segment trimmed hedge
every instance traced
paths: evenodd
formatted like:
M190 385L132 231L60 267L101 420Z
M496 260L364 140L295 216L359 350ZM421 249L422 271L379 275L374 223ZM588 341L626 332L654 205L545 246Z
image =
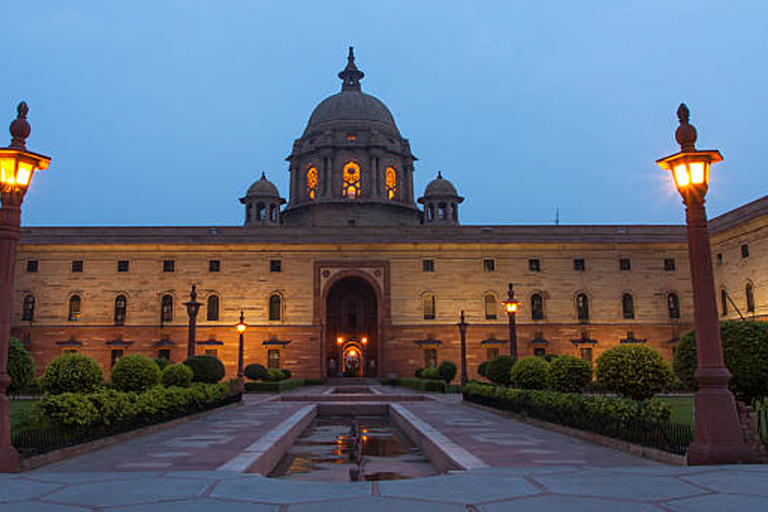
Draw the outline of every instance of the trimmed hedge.
M590 364L582 359L567 355L551 359L549 366L548 387L554 391L573 393L581 393L592 380L592 368Z
M668 364L658 351L642 345L623 345L606 350L598 357L596 374L598 382L602 384L610 391L625 397L640 400L650 398L656 394L669 388L673 380L673 374Z
M131 392L129 391L141 392L151 388L159 384L162 374L160 369L156 362L144 355L138 354L132 354L120 358L115 364L111 372L111 386L118 391Z
M96 360L88 356L80 354L64 354L51 361L46 368L42 381L43 386L46 393L57 394L68 392L81 393L88 393L96 391L104 385L104 375L101 367Z
M161 371L161 372L165 370L165 368L169 366L172 363L166 358L156 358L153 360L158 367Z
M739 400L749 403L768 396L768 323L756 321L723 321L720 325L725 365L733 375L729 387ZM698 387L693 374L697 366L697 354L694 330L682 336L674 352L674 371L684 384L693 390Z
M520 389L546 389L549 371L549 364L542 358L535 356L529 356L519 360L511 367L510 377L511 385Z
M450 361L442 361L437 369L438 377L442 380L448 385L456 376L457 372L457 368L456 364Z
M187 388L191 385L193 377L193 372L189 367L183 364L173 364L168 366L163 370L161 380L162 385L167 388L175 386L178 387Z
M477 372L480 375L484 377L486 376L486 372L489 361L483 361L478 365Z
M432 379L400 378L400 386L419 391L432 392L437 392L446 393L446 385L444 381L437 379Z
M13 395L18 394L27 387L32 384L35 378L35 366L33 358L18 339L11 337L8 349L7 371L11 378L11 382L6 391L8 395Z
M182 363L186 365L193 371L193 382L212 383L216 383L222 380L225 374L225 370L224 366L218 358L210 355L197 355L189 358Z
M305 385L305 379L284 379L277 381L267 381L247 382L244 384L246 392L281 392L297 388Z
M437 368L433 367L427 367L429 368L424 368L421 372L419 377L416 377L421 379L436 380L441 379Z
M244 370L244 374L246 378L253 381L264 380L267 376L267 370L263 365L255 363L247 365Z
M511 379L511 369L515 362L515 361L510 355L501 355L488 362L486 369L486 376L490 381L502 386L509 386Z
M283 380L287 380L285 374L281 369L272 368L267 370L267 375L264 380L268 382L278 382Z

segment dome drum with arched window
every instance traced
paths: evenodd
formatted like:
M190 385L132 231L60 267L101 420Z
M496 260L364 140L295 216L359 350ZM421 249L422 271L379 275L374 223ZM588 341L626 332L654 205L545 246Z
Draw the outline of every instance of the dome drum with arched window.
M281 221L281 205L285 204L286 200L281 197L277 188L272 182L267 179L265 173L262 172L261 178L252 184L244 197L240 198L240 202L245 205L245 221L244 223L246 227L276 227L280 225Z

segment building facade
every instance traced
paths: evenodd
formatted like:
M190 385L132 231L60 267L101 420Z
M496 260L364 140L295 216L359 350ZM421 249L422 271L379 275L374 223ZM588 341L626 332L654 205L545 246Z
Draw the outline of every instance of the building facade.
M454 185L439 173L417 199L413 187L414 155L384 103L361 91L362 75L350 50L347 67L339 74L343 90L319 103L288 158L290 186L287 202L263 173L240 200L244 209L243 226L201 227L25 228L21 235L16 272L13 333L30 347L40 373L51 359L67 350L95 356L107 370L120 356L134 352L181 362L187 354L188 319L185 306L194 283L202 306L197 321L196 351L219 356L231 376L236 372L238 335L234 327L242 310L246 317L245 362L289 369L298 377L412 375L416 369L446 360L459 361L459 314L464 310L468 323L468 365L472 377L481 361L509 352L507 315L501 306L511 281L523 306L517 316L519 355L571 354L591 361L605 350L623 343L646 343L670 358L678 337L692 326L692 299L685 226L626 225L622 226L461 226L459 208L463 200ZM766 297L768 196L711 220L716 279L723 318L765 317L768 307Z

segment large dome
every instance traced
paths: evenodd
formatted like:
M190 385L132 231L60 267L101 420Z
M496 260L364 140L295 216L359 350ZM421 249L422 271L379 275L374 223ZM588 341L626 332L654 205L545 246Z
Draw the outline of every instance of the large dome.
M311 115L304 134L317 130L322 130L335 127L341 124L347 125L354 124L365 125L381 131L392 132L399 135L393 116L387 107L379 99L358 90L345 90L322 101L314 110Z

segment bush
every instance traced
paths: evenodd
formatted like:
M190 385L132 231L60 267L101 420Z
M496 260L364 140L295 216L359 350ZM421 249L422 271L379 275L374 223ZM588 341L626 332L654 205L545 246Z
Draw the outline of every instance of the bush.
M417 368L414 373L414 377L417 378L421 378L424 368Z
M440 376L437 368L430 367L422 370L420 379L436 380L440 380Z
M157 364L151 359L146 356L139 354L132 354L120 358L115 364L111 373L111 384L114 389L127 392L132 391L139 392L144 391L159 384L161 377L161 372Z
M499 385L503 386L507 386L510 384L511 374L511 369L515 361L510 355L501 355L488 362L486 369L486 378Z
M44 415L56 423L63 426L71 428L86 428L91 426L99 420L100 416L98 409L94 406L86 395L82 393L64 392L56 394L47 394L41 399L39 403Z
M250 380L255 381L264 380L267 376L267 370L263 365L254 363L246 366L244 370L244 376Z
M326 382L322 379L318 378L311 378L307 379L304 379L304 386L309 386L324 385L325 383Z
M169 360L165 358L158 358L154 359L155 363L161 371L162 372L167 367L171 364Z
M673 375L669 366L663 358L657 351L642 345L623 345L607 350L597 358L597 380L610 391L625 397L640 400L650 398L656 394L667 389L673 381Z
M549 370L549 364L542 358L534 356L530 356L521 359L516 362L511 369L510 374L510 382L512 386L522 389L528 389L535 390L546 389Z
M286 379L285 374L281 369L272 368L267 370L267 376L265 380L269 382L278 382Z
M477 373L485 378L486 374L487 366L489 362L490 361L484 361L479 364L479 365L477 369Z
M739 400L749 403L768 396L768 323L756 321L723 321L720 325L725 363L732 375L729 387ZM691 331L682 336L674 353L674 365L675 373L686 386L692 389L698 388L693 374L697 366L697 355L695 339L695 332Z
M173 364L166 367L162 372L161 382L164 387L174 387L172 386L187 388L191 385L193 377L193 372L189 367L183 364Z
M46 393L57 394L69 392L78 393L87 393L95 391L104 385L104 375L101 367L97 361L88 356L80 354L64 354L51 361L46 368L42 381Z
M22 343L18 339L11 337L8 349L7 371L11 378L11 382L7 389L7 394L11 395L18 394L35 380L35 367L33 359L29 352L25 349Z
M549 372L548 387L555 391L571 393L581 393L592 380L592 368L590 364L584 360L571 356L565 355L551 360L549 364Z
M183 363L189 367L193 373L193 382L208 383L216 383L222 380L226 372L224 366L216 357L208 355L197 355L189 358Z
M290 370L286 369L285 369L280 370L283 372L284 378L285 379L291 379L292 377L292 373Z
M245 389L248 392L280 392L290 390L305 385L306 381L302 379L285 379L278 381L246 382Z
M448 384L454 379L457 373L457 365L450 361L442 361L437 369L438 377L442 380Z

